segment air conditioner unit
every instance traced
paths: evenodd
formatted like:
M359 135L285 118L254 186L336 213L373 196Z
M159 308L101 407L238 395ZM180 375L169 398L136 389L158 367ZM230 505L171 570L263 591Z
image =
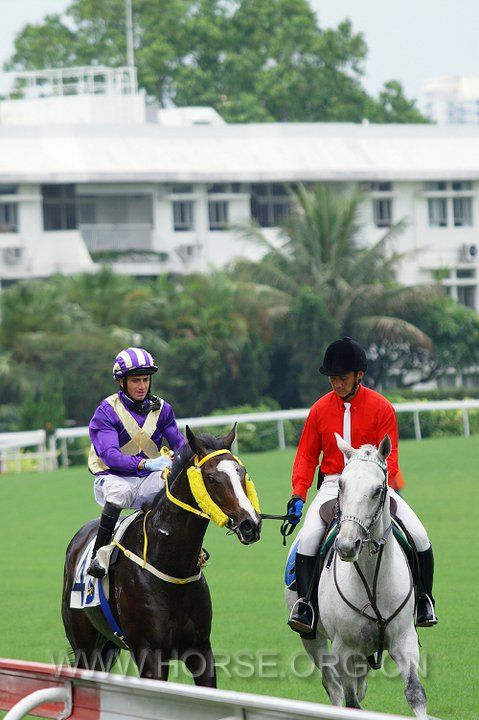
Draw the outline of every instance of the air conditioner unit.
M3 249L3 262L7 265L15 265L19 263L22 259L23 252L23 248L19 247L8 247Z
M461 246L460 251L460 260L464 262L479 262L479 246L474 243L466 243Z

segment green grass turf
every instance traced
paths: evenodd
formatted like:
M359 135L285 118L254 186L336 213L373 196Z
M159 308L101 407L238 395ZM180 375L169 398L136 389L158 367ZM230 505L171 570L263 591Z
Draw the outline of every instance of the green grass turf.
M427 526L436 552L436 598L440 623L436 628L420 630L425 685L430 713L444 720L471 720L477 717L477 619L473 609L477 585L471 560L477 558L477 521L473 522L478 506L478 437L404 441L401 446L402 467L407 481L406 497ZM64 549L78 526L99 513L92 496L92 480L86 470L76 468L66 471L4 475L0 479L0 505L2 509L2 534L0 562L0 656L49 662L57 660L67 648L59 611ZM221 688L323 702L328 702L319 678L302 655L300 639L285 626L287 615L283 599L283 572L287 549L282 546L278 522L264 522L262 540L248 548L215 526L208 529L205 544L213 555L206 571L212 594L214 608L213 649L224 665L217 677ZM282 514L290 492L289 478L294 451L285 451L241 456L256 483L263 511ZM384 672L371 673L365 708L409 715L401 681L391 660L387 657ZM180 668L172 674L171 680L188 681ZM128 656L122 652L121 662L126 664Z

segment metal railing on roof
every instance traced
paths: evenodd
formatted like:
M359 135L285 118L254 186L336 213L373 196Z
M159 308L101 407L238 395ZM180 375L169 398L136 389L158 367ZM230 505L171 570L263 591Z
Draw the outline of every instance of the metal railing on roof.
M21 90L25 98L32 98L56 96L87 95L136 95L138 91L137 76L136 68L124 66L115 68L104 66L81 66L77 67L55 68L36 70L19 71L11 74L15 91Z

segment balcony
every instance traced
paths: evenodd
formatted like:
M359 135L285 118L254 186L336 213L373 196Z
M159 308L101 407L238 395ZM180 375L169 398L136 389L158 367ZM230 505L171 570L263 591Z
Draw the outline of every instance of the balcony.
M139 223L135 224L84 224L80 225L80 231L87 247L90 252L115 252L122 253L134 251L148 251L152 250L152 228L151 224L145 223Z

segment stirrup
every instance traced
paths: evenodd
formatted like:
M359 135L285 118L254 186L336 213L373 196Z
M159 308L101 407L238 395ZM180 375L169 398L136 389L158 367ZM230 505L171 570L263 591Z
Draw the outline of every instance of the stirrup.
M106 575L106 571L99 561L97 557L94 557L91 562L86 572L90 576L101 579Z
M434 603L430 597L430 596L425 593L420 593L418 597L416 612L416 627L430 627L436 625L438 621L435 611Z
M298 598L292 607L289 619L287 623L293 631L303 634L308 634L314 632L315 628L315 611L311 602L307 601L303 598Z

